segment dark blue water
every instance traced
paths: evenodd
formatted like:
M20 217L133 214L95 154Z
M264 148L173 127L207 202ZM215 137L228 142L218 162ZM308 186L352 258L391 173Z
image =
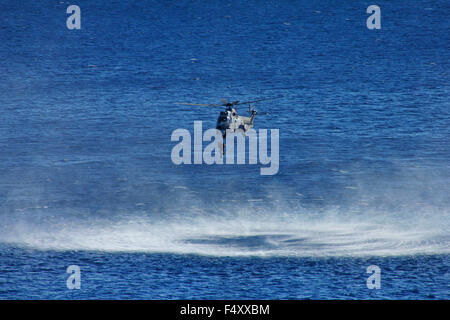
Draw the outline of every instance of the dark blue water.
M289 298L338 299L449 299L450 261L450 124L449 77L450 64L449 7L447 1L377 1L381 9L381 31L366 28L368 2L300 1L81 1L73 2L0 1L0 299L115 299L285 299ZM174 165L171 159L171 132L181 127L192 132L194 121L203 121L203 129L214 128L220 108L181 106L174 102L219 103L221 98L240 101L282 95L282 99L258 103L255 129L280 129L279 173L272 176L260 176L261 165ZM81 7L81 30L66 29L66 9L71 3ZM66 288L67 266L80 265L82 288L74 291ZM381 270L381 290L368 290L366 267L377 264Z

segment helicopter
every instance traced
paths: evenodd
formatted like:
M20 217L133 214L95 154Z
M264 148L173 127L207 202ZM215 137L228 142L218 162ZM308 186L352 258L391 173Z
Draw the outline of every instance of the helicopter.
M225 110L220 112L217 120L216 129L220 131L224 140L226 137L226 133L229 132L233 133L237 132L241 132L245 135L246 132L252 128L253 128L255 116L256 116L257 112L252 104L263 101L272 100L277 99L283 96L278 96L276 97L264 98L251 101L246 101L242 102L238 100L231 102L221 98L222 104L207 104L185 103L180 102L174 103L180 105L201 106L216 107L220 107L224 106L227 108ZM248 104L248 117L244 116L240 116L234 106L242 105L244 104Z

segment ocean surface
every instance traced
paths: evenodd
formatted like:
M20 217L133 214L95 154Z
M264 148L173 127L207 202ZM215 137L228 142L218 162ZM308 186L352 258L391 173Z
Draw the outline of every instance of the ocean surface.
M218 1L30 1L0 1L0 299L450 299L450 26L448 1ZM173 164L171 132L180 128L193 132L194 121L203 121L203 129L214 128L220 108L179 105L175 102L218 103L223 99L244 101L282 95L279 99L258 103L255 129L279 129L279 172L274 175L260 175L261 164L227 165ZM381 30L368 30L366 8L373 3L381 8ZM76 4L81 8L81 29L68 30L66 7ZM67 288L68 266L80 266L81 289ZM368 266L379 266L381 289L368 289ZM247 105L236 108L245 116Z

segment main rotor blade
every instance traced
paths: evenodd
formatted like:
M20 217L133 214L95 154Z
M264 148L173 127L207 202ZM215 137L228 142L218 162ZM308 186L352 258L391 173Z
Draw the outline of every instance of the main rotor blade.
M243 104L247 104L254 103L262 101L272 100L277 99L282 97L282 95L279 96L266 98L250 101L243 102L237 101L230 102L224 99L221 99L223 103L224 104L199 104L193 103L177 102L174 104L181 105L200 106L209 106L213 107L224 106L231 106Z
M203 104L187 103L181 102L177 102L173 104L182 105L199 106L221 106L223 105L217 104Z
M245 104L254 103L262 101L272 100L282 98L280 97L284 97L281 95L280 96L265 98L251 101L241 102L235 103L238 104Z

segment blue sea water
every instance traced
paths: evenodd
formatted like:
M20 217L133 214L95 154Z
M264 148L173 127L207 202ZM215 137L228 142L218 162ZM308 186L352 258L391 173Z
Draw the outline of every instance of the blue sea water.
M450 43L447 1L200 1L0 1L0 299L450 299L450 106L449 97ZM171 133L180 127L193 132L194 121L203 121L203 128L214 128L220 108L178 105L174 102L219 103L221 98L243 101L280 95L284 97L258 104L255 129L280 129L279 173L272 176L260 176L261 165L173 165ZM73 3L81 7L81 30L66 29L67 7ZM381 8L381 30L368 30L366 8L373 3ZM66 288L69 265L81 267L81 290ZM381 269L381 289L368 289L366 284L370 264Z

